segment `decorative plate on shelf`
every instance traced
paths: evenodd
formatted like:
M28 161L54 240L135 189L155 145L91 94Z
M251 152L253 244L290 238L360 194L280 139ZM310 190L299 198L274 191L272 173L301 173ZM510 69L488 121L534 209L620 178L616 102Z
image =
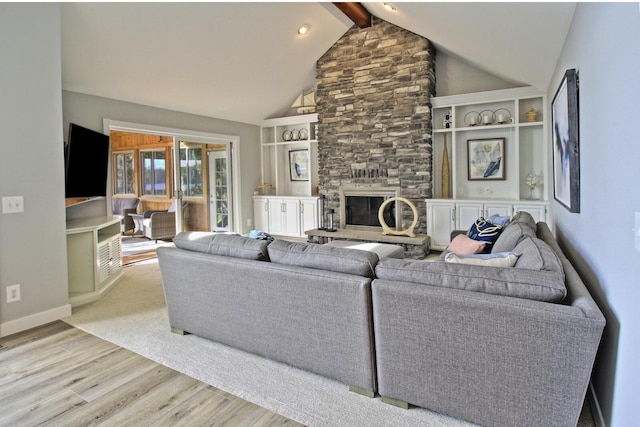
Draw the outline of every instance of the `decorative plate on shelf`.
M292 132L288 130L285 130L282 136L283 137L283 141L291 141L292 139Z
M307 140L309 136L308 137L308 133L307 129L300 129L299 132L299 136L300 140Z
M464 122L466 126L475 126L479 124L481 120L480 114L476 111L472 111L468 113L467 113L464 118Z

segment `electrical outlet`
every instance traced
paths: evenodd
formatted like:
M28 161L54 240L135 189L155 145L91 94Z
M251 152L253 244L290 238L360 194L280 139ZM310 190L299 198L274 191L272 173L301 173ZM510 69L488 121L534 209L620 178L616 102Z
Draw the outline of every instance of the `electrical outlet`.
M249 218L247 220L247 226L250 227L252 226L252 220L253 219Z
M6 290L7 292L7 303L9 303L22 300L21 299L20 284L16 284L11 286L7 286Z

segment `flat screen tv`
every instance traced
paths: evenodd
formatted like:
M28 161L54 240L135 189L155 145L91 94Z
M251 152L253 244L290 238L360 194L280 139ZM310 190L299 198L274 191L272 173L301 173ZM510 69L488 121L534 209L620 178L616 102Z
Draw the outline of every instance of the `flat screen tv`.
M67 146L65 150L65 198L73 198L106 197L109 153L109 136L83 127L70 122Z

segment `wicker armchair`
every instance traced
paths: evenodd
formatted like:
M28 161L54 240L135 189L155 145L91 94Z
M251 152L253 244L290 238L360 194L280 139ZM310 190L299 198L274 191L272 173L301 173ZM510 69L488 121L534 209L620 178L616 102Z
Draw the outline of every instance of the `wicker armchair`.
M176 199L167 210L152 210L146 211L142 214L143 218L143 228L144 236L152 240L167 239L172 239L176 234L175 221L175 212L177 204ZM188 203L183 201L182 205L182 209L184 209Z
M121 227L122 235L128 230L134 230L134 223L133 219L130 214L136 214L136 209L139 202L139 198L112 198L112 212L114 215L118 215L122 216Z

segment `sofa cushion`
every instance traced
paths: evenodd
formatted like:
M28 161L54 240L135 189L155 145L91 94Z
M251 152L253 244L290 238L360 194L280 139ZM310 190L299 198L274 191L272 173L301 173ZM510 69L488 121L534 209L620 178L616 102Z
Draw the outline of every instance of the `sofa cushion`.
M173 241L177 247L186 250L224 256L254 260L269 260L267 249L269 242L261 240L257 240L242 236L207 232L181 232L174 237Z
M535 237L529 237L520 241L513 251L521 255L515 265L516 268L523 269L549 271L556 272L564 276L564 271L559 257L547 243Z
M519 258L519 254L512 252L503 252L501 253L481 254L459 255L452 253L448 253L444 258L446 262L453 263L499 267L513 267Z
M380 261L376 269L376 278L380 279L405 282L456 289L549 302L560 302L566 294L563 275L554 271L532 270L517 268L488 267L484 266L451 263L439 261L401 260L388 258Z
M339 272L373 278L375 273L375 267L379 259L377 254L367 251L306 243L300 243L281 240L276 240L267 247L271 262L276 263Z
M518 243L525 238L530 237L536 237L535 229L531 229L528 224L519 222L510 222L500 234L493 246L492 251L494 253L513 251Z
M450 252L458 254L477 254L482 252L485 247L485 243L480 241L475 240L463 234L460 234L454 237L446 249L446 252Z
M528 226L531 230L536 231L536 222L530 213L526 211L519 211L512 217L509 223L519 223Z

